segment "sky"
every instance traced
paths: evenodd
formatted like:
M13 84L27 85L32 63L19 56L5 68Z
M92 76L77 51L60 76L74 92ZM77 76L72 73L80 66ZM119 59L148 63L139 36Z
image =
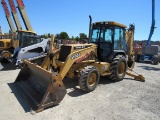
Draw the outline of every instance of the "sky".
M33 29L39 35L47 33L56 34L62 32L67 32L70 37L75 36L79 36L79 33L84 33L88 35L89 23L89 15L93 16L92 17L92 21L94 22L101 21L115 21L124 24L125 24L128 28L130 23L134 23L135 25L135 40L147 40L149 35L151 25L152 15L152 0L23 0L26 10L28 16ZM160 0L155 0L155 12L156 28L152 37L152 40L155 41L160 40L160 14L158 14L160 11ZM2 5L0 8L0 26L1 26L4 33L9 31L9 26L6 19ZM21 24L23 29L26 29L21 18L19 13L18 13ZM10 10L9 3L8 5L8 0L6 0L9 10ZM14 0L14 1L17 7L17 5L16 0Z

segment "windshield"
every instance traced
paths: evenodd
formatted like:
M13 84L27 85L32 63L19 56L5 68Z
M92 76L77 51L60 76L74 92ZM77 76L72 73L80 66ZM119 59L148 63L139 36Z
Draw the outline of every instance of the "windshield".
M98 40L100 32L100 28L95 28L97 29L93 29L92 32L92 37L90 42L92 43L93 42L98 42Z
M125 30L119 27L115 27L114 40L114 49L117 50L121 50L122 49L126 51L127 48L126 47L127 43L126 45L125 34Z
M39 38L35 37L31 37L25 36L24 39L24 47L27 46L28 46L39 43L42 41L40 37Z
M25 42L24 41L24 36L29 35L36 35L34 33L26 32L18 32L17 38L20 42L20 46L23 47L28 45L24 45L27 43Z
M112 41L113 31L112 27L108 28L104 27L102 27L100 31L100 28L93 29L92 31L92 35L91 42L98 42L99 39L99 42L110 42L111 44Z

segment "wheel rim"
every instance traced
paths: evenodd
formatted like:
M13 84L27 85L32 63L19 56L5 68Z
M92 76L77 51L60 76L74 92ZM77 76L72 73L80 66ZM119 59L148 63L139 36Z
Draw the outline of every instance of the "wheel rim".
M125 63L123 62L121 62L118 69L118 74L121 75L124 73L125 69Z
M89 76L91 77L88 79L88 84L89 86L93 86L96 82L96 75L97 74L93 73Z
M2 57L5 57L8 58L12 56L8 53L6 52L2 54Z

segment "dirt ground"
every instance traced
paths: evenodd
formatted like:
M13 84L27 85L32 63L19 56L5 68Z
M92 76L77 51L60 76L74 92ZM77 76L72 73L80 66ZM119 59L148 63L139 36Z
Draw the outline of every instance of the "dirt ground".
M63 81L67 89L67 94L63 100L58 106L47 109L39 113L34 113L30 111L30 107L16 92L14 88L13 83L20 70L18 69L14 70L10 69L8 70L4 69L2 65L0 65L0 69L2 69L0 72L0 120L11 120L9 119L16 120L160 120L160 65L154 65L141 63L137 63L135 69L136 72L144 75L147 81L143 82L136 81L127 75L124 80L119 82L113 82L105 78L101 78L100 82L97 88L92 92L87 94L81 91L76 80L71 79Z

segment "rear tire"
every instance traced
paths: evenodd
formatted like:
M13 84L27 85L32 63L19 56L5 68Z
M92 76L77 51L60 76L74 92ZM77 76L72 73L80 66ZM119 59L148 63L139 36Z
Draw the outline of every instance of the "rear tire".
M97 86L99 82L100 76L99 72L97 68L93 66L88 66L86 67L82 70L80 71L79 84L80 88L84 91L86 92L90 92L94 90L95 90L95 89Z
M6 57L4 58L9 58L13 55L8 51L2 51L1 54L1 58Z
M126 59L123 55L119 55L114 58L112 63L111 64L111 65L110 69L111 73L109 77L110 79L115 81L119 81L123 80L124 77L126 73L127 68L127 64Z
M156 55L155 54L153 61L152 61L154 65L158 65L159 63L159 57Z

